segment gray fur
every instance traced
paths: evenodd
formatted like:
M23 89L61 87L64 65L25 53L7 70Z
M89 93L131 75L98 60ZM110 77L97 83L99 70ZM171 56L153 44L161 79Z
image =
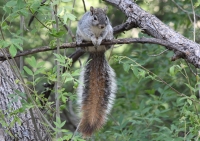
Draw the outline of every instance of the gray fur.
M82 43L84 41L92 41L93 45L97 47L97 51L105 50L105 46L100 46L101 43L103 39L108 40L114 39L113 38L113 29L108 18L105 13L105 10L98 8L97 8L93 10L95 11L93 12L89 11L85 13L79 22L77 27L76 36L76 41L78 45ZM88 48L90 52L91 51L95 51L95 49L93 48ZM94 20L95 17L98 20ZM100 28L103 26L105 28Z

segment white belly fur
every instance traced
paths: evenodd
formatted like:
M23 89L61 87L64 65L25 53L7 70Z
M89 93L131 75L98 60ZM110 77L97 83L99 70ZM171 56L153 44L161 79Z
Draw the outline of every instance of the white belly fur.
M95 35L97 39L100 35L105 29L104 28L102 29L99 28L95 26L95 27L92 26L91 30Z

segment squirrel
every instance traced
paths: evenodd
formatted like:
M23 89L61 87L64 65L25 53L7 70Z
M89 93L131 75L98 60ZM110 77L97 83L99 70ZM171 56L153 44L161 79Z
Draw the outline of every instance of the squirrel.
M107 8L93 8L91 5L90 11L86 12L78 23L76 34L76 41L78 45L84 41L92 41L94 46L87 47L83 49L85 52L89 52L88 62L81 72L79 79L80 83L77 90L78 98L78 104L80 105L80 109L82 114L82 117L78 126L77 129L84 137L89 137L96 131L102 127L105 123L107 119L107 115L108 115L112 107L115 98L116 88L115 73L108 63L105 57L105 51L110 48L110 46L100 45L103 40L109 40L113 39L113 29L108 18L106 14Z

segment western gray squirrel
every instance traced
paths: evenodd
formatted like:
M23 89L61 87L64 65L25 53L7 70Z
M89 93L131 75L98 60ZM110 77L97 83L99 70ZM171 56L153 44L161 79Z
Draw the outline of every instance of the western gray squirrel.
M110 46L100 45L103 40L109 40L113 39L113 29L108 18L106 14L107 8L94 8L91 6L89 11L84 14L81 19L78 23L76 34L76 41L78 45L84 41L92 41L94 46L87 47L82 50L89 52L88 64L83 68L79 78L80 82L77 92L78 96L78 104L80 105L80 109L82 116L80 122L78 126L78 131L81 132L84 137L88 137L92 135L95 131L101 128L105 123L107 119L107 116L112 108L113 102L115 98L116 88L115 73L108 63L105 57L105 51L110 48Z

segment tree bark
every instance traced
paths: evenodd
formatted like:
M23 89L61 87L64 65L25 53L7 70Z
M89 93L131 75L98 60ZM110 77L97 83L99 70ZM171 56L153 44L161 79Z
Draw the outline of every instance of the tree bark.
M22 84L22 82L16 83L19 78L20 77L16 75L15 67L11 67L10 65L13 65L13 60L8 61L0 62L0 118L0 140L3 141L33 141L31 140L38 141L47 141L51 140L45 128L41 123L39 116L37 113L35 108L32 108L29 110L26 109L25 112L20 113L16 111L22 109L26 106L22 104L22 100L28 100L24 97L20 97L17 93L16 95L16 90L22 93L25 93L25 90ZM1 49L0 54L6 50Z

